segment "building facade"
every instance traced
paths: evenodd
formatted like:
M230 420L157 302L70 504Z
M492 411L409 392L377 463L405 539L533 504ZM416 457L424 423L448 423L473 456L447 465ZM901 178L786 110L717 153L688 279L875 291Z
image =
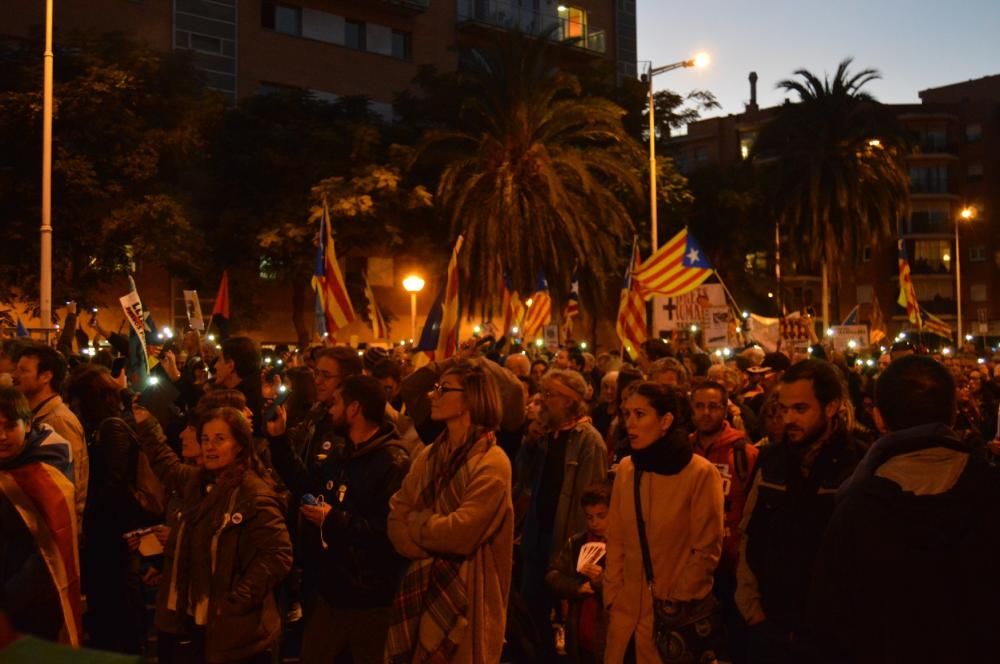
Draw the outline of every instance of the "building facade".
M910 177L910 215L898 232L907 249L917 296L923 308L957 329L957 281L961 281L962 334L1000 337L1000 74L975 80L920 91L921 103L889 105L910 138L911 150L906 159ZM670 138L666 150L682 173L691 173L708 166L732 164L749 158L758 130L776 116L781 107L759 109L755 100L756 75L751 74L751 100L743 113L691 122L686 135ZM866 247L841 272L844 276L833 302L832 319L836 323L858 304L862 323L871 321L873 303L878 303L892 333L909 327L904 311L896 303L898 292L897 249L892 243L882 248ZM810 307L819 311L820 277L808 270L796 269L782 260L782 295L789 308ZM747 264L765 268L773 274L773 252L763 256L747 255ZM960 266L960 280L955 279Z
M564 44L558 51L568 66L602 65L619 77L636 75L636 0L326 0L60 0L55 3L55 43L73 31L129 32L159 51L176 50L187 52L208 86L222 93L231 104L250 96L294 88L310 90L317 97L331 101L344 96L366 96L372 109L391 122L394 96L410 87L421 66L429 65L444 73L460 67L459 48L479 44L500 32L516 30ZM409 338L409 299L400 282L416 261L404 256L397 259L368 259L366 269L378 299L399 316L393 330L393 339ZM184 322L183 284L156 266L144 266L137 278L144 301L159 321L173 320L179 328ZM256 291L271 313L252 329L263 340L294 340L287 286L262 279ZM17 40L41 33L45 3L34 0L4 0L4 19L0 26L0 39ZM433 275L426 275L429 283L420 297L418 330L438 287ZM343 331L342 340L369 338L370 330L359 321ZM200 293L206 304L214 293Z

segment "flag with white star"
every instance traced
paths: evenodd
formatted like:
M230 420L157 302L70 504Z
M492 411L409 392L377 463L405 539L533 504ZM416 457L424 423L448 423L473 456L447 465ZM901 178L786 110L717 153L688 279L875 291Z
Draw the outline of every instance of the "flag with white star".
M682 295L691 291L705 281L713 272L710 262L691 234L684 228L656 251L634 272L633 277L639 290L647 300L655 295L670 296Z

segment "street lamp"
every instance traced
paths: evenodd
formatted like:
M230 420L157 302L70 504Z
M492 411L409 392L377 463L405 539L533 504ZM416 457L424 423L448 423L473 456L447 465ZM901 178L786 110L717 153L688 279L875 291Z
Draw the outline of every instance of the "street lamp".
M705 68L710 62L710 57L704 53L700 53L693 58L658 67L653 67L651 62L648 72L645 76L648 85L649 123L649 147L650 181L651 229L652 252L658 248L657 221L657 178L655 148L655 127L653 78L657 75L677 69L694 67Z
M957 336L957 343L961 347L963 336L962 311L961 268L960 236L959 232L960 226L960 221L956 219L955 226L955 272L956 294ZM976 214L975 208L967 206L961 210L959 217L961 220L970 221L975 218Z
M45 49L43 55L43 126L42 149L42 216L40 228L40 264L39 297L41 323L45 336L45 340L49 340L49 331L52 321L52 304L51 300L52 282L52 245L51 202L53 87L53 0L46 0L45 15Z
M403 286L406 291L410 293L411 297L411 339L416 339L417 294L424 288L425 284L424 279L416 275L409 275L403 281Z

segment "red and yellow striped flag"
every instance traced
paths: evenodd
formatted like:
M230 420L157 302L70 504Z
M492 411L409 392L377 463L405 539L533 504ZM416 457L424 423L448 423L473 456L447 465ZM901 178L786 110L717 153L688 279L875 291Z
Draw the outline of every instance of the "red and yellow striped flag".
M634 242L632 257L627 268L624 282L620 297L620 304L616 327L617 334L626 350L634 357L637 353L639 347L647 337L647 323L645 299L638 289L633 277L633 272L641 264L638 242Z
M912 280L910 268L907 257L904 240L899 239L897 244L898 248L898 260L900 292L897 300L898 304L906 309L909 321L919 329L923 327L923 322L919 305Z
M367 274L366 276L365 290L369 305L368 304L369 316L373 331L373 335L375 339L389 339L389 329L376 302L370 283L367 279Z
M712 274L713 270L706 257L685 227L668 242L654 252L647 260L634 270L632 278L644 298L648 299L655 295L668 296L678 296L689 292L701 284Z
M356 317L336 257L330 224L328 207L325 202L321 221L320 242L312 285L317 295L317 310L322 311L325 321L325 331L334 338L336 331L354 321Z
M448 358L456 352L459 344L459 323L460 317L458 256L463 242L463 237L459 236L456 241L447 271L447 278L442 305L442 313L437 347L435 355L435 360Z

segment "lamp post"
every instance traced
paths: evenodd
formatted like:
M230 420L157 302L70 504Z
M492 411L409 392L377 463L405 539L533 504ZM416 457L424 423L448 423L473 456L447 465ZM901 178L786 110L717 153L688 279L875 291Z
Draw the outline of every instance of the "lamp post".
M657 192L657 177L655 147L655 112L653 78L657 75L677 69L695 67L703 68L709 64L711 58L706 54L702 53L697 55L693 58L658 67L653 67L651 62L648 72L645 76L648 85L649 125L649 148L650 182L651 228L651 246L654 253L658 247Z
M42 215L40 231L40 264L39 297L41 324L47 341L49 337L49 330L52 320L52 237L51 214L52 121L53 109L53 0L46 0L45 31L45 48L43 56L43 125L42 168Z
M961 220L970 221L975 218L976 211L975 208L967 206L961 210L959 217L955 222L955 272L956 294L957 338L957 347L961 348L964 340L963 333L962 304L961 273L960 230Z
M416 340L417 295L423 288L426 282L422 278L416 275L410 275L405 278L403 282L404 289L411 294L411 340Z

